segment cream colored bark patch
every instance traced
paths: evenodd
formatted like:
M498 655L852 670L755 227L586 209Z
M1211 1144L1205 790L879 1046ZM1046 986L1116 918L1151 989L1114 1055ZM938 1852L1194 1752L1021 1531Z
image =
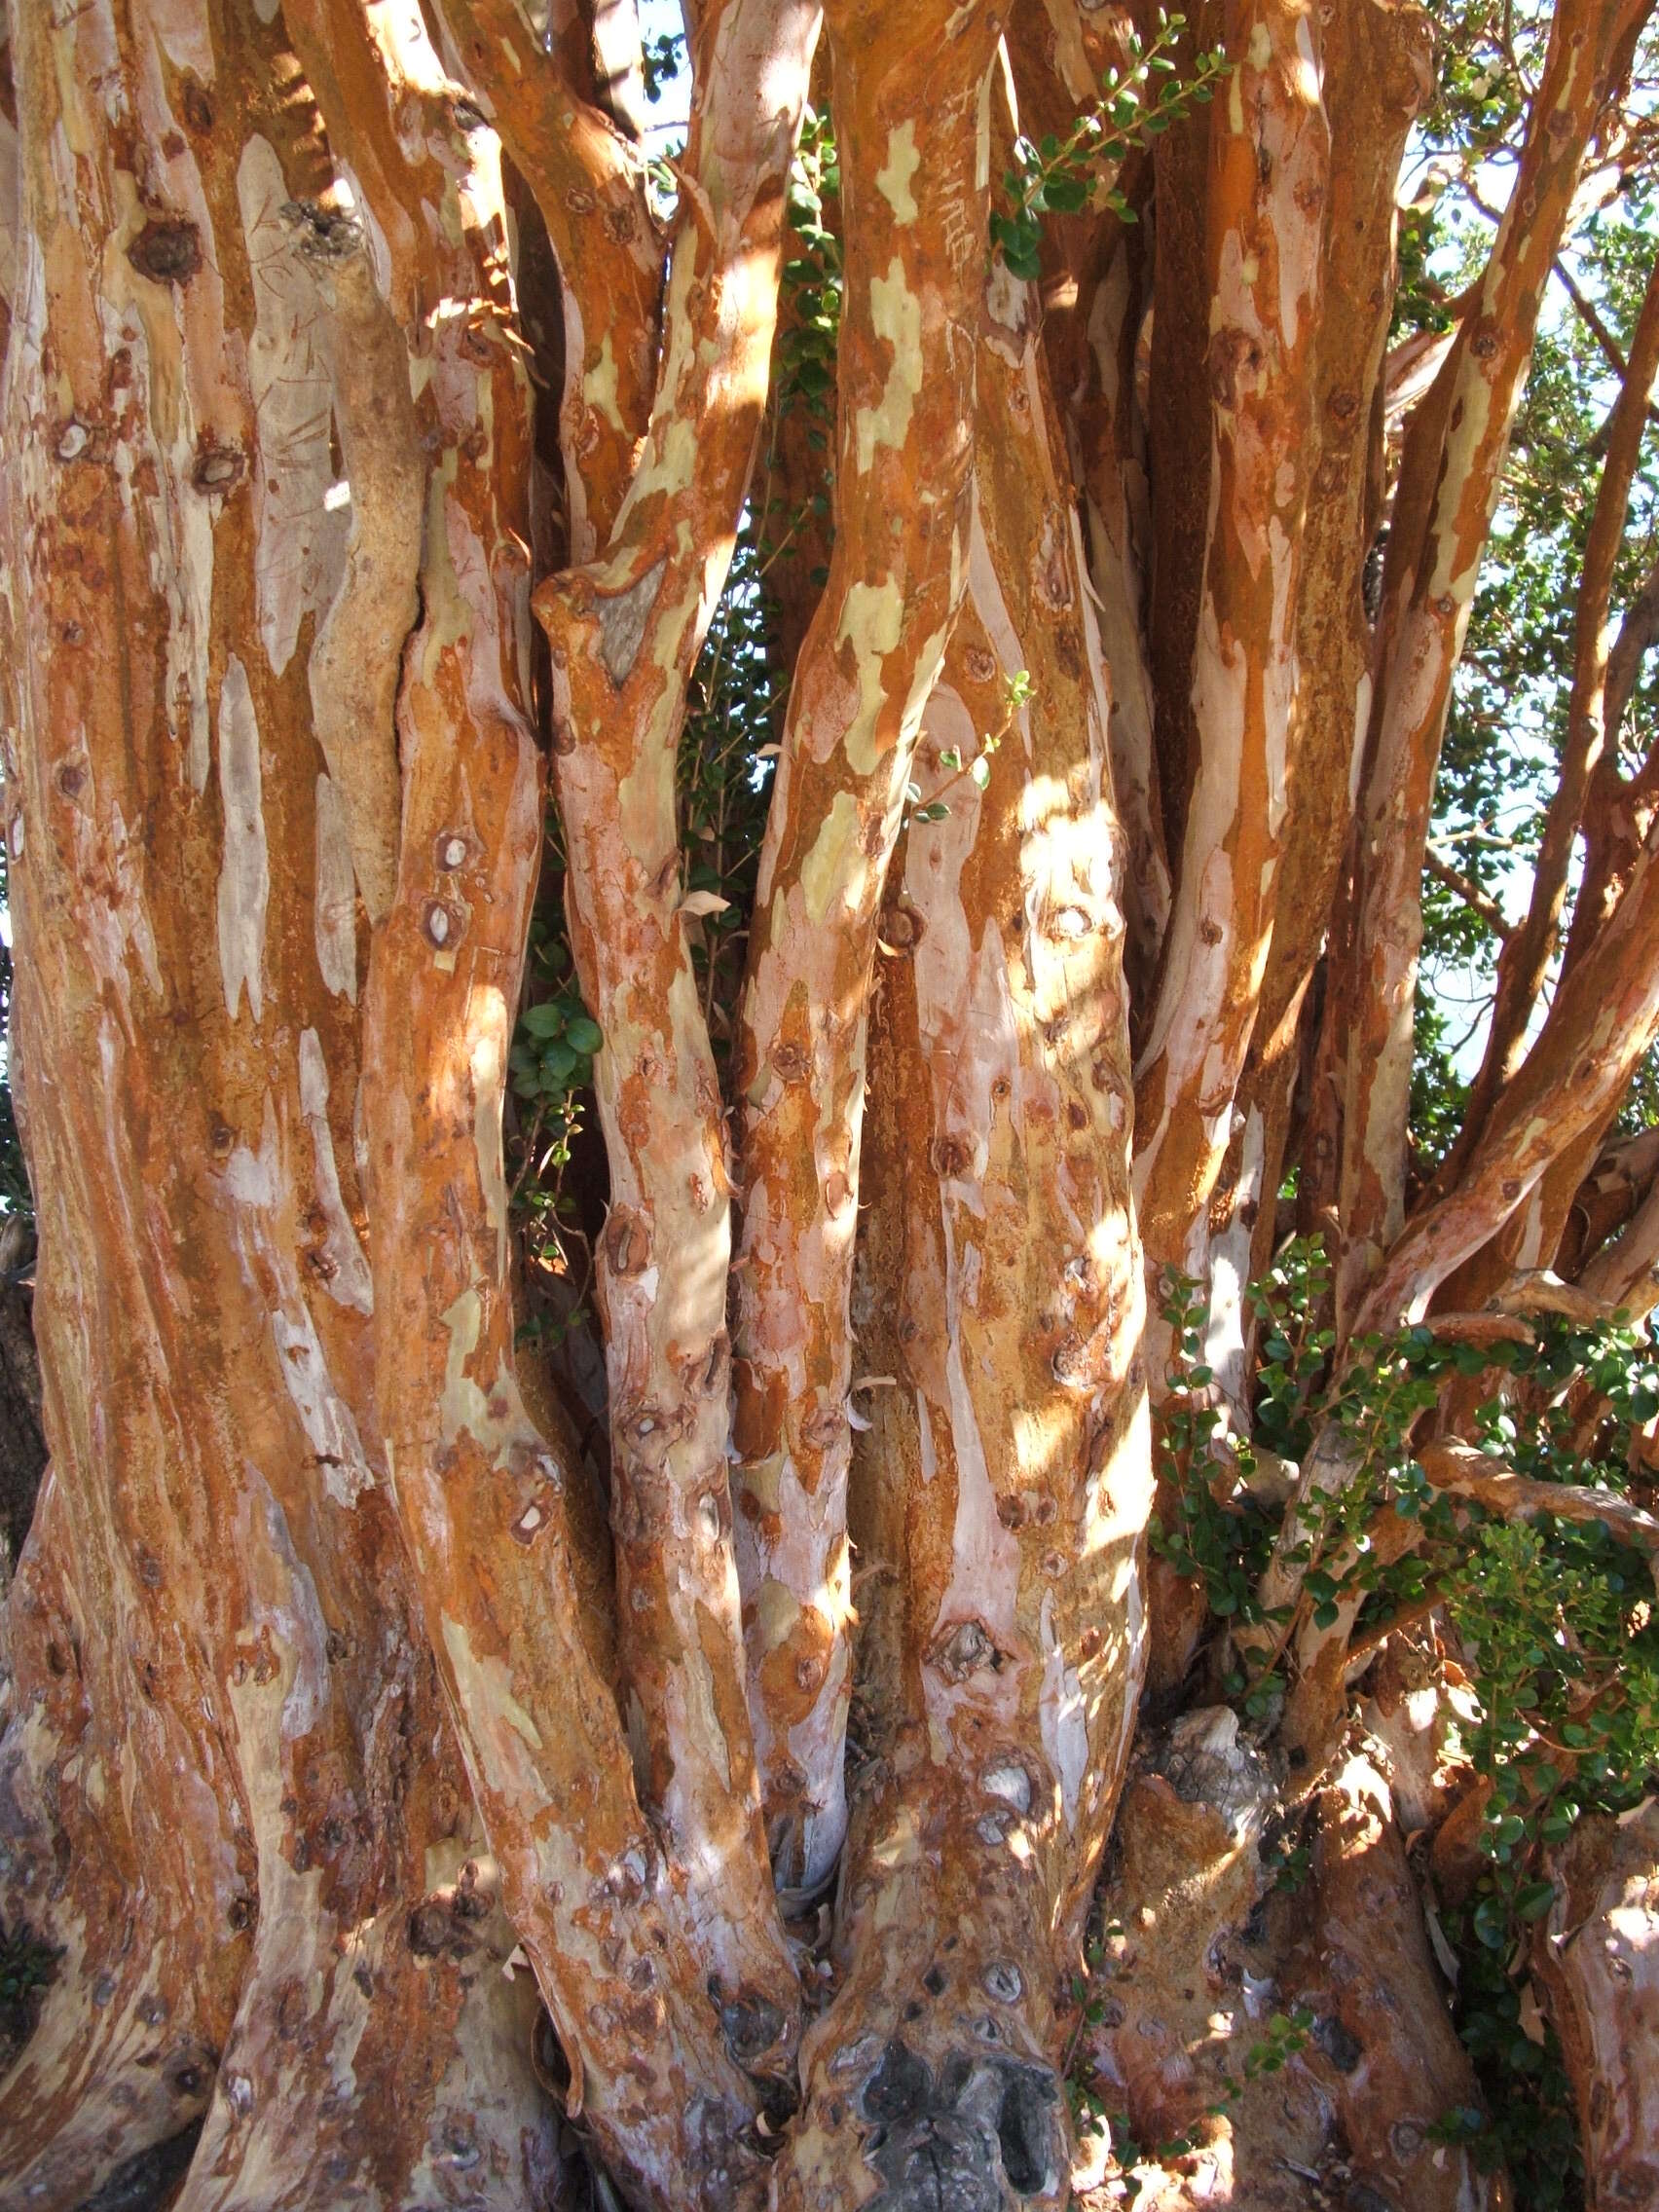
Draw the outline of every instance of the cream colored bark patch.
M618 374L610 335L608 331L603 336L597 360L582 376L582 395L588 406L601 416L619 433L626 434L626 426L617 403Z
M815 927L822 924L837 892L846 890L849 877L849 857L857 854L860 824L856 802L847 791L836 792L830 810L801 866L800 877L808 919Z
M259 731L243 663L234 653L227 660L219 703L219 782L224 813L224 846L217 899L219 954L227 1010L236 1019L244 983L255 1021L263 1012L263 962L270 879L263 812Z
M445 1646L454 1670L463 1711L483 1721L493 1718L505 1724L528 1746L538 1752L545 1747L534 1719L510 1692L511 1675L506 1663L497 1658L480 1659L474 1654L465 1626L445 1615L442 1623Z
M307 1027L300 1037L300 1102L313 1137L317 1200L327 1225L320 1252L330 1271L323 1276L327 1294L336 1302L368 1315L374 1307L372 1280L367 1259L344 1204L328 1114L329 1081L321 1042L315 1030Z
M324 344L325 306L315 269L301 251L300 231L283 215L291 199L276 150L257 134L243 148L237 180L254 298L255 326L247 347L248 375L256 415L257 458L254 491L256 532L255 575L260 635L273 671L280 674L292 656L305 613L321 615L338 586L350 520L349 510L324 504L335 475L332 457L332 384Z
M356 902L350 827L339 790L327 774L318 772L315 791L315 850L314 937L319 973L328 991L354 1004L357 990L355 910Z

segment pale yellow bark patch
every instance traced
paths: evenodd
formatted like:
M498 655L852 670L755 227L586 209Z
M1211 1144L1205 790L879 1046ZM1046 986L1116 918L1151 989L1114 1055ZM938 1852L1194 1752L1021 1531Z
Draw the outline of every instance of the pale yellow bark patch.
M445 1645L455 1674L462 1708L470 1714L493 1716L512 1729L529 1748L539 1751L545 1747L534 1719L511 1693L509 1669L498 1658L480 1659L474 1652L464 1625L444 1614L442 1624Z
M890 132L888 161L875 177L876 185L891 207L897 220L907 224L917 219L918 207L911 187L921 158L915 143L915 128L912 120L906 119Z
M424 615L421 682L431 687L441 656L471 634L471 612L461 587L452 556L447 520L448 495L457 475L458 458L454 448L446 450L430 476L427 503L424 561L423 565L422 585Z
M843 741L848 760L858 775L872 774L881 756L871 741L884 696L880 660L897 647L903 627L903 604L898 586L890 577L876 586L858 581L848 589L837 635L837 644L852 642L859 669L860 706Z
M847 791L836 792L830 810L801 866L800 877L808 919L815 927L823 924L838 889L849 888L849 858L856 853L860 825L856 802Z
M761 1584L756 1600L756 1612L764 1648L774 1649L789 1638L799 1615L799 1604L792 1591L776 1578L768 1576Z
M263 1010L263 967L270 874L263 812L259 732L246 675L240 660L233 654L227 660L219 703L219 781L224 813L224 845L217 898L218 945L227 1011L236 1019L244 983L253 1019L260 1020Z
M618 373L610 335L608 331L603 337L596 363L583 374L582 392L585 403L597 412L619 433L626 433L626 426L617 403Z
M350 828L343 800L330 776L319 771L315 789L314 941L319 972L329 992L356 1003L355 892Z
M859 409L855 421L858 472L866 473L879 447L903 448L907 436L915 400L921 392L921 302L907 285L902 261L894 255L886 276L870 279L871 323L876 335L893 346L894 358L879 404Z
M502 1049L506 1026L506 1013L501 991L492 983L473 991L469 1014L473 1034L469 1056L474 1095L474 1147L487 1223L496 1235L498 1276L504 1278L506 1271L507 1197L504 1178L501 1126L503 1090Z

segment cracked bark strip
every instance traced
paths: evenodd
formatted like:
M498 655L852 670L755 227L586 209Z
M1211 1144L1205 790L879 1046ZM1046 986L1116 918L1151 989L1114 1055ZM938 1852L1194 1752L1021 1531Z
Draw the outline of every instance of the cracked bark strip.
M640 2200L662 2206L749 2202L756 2164L743 2137L756 2091L719 2045L721 1994L710 1992L709 1893L668 1858L638 1803L627 1738L582 1616L592 1581L565 1497L566 1473L527 1414L515 1376L500 1122L505 1065L540 845L543 769L522 708L528 586L523 537L530 457L528 385L499 329L510 309L501 258L505 229L494 139L456 124L453 97L417 24L395 10L343 8L308 16L301 43L336 143L350 159L366 144L384 197L368 205L386 237L414 209L387 272L393 301L449 303L444 314L413 314L405 327L420 427L429 455L421 587L422 623L407 643L397 714L404 785L396 899L374 942L366 1014L365 1100L378 1336L377 1389L397 1502L421 1588L428 1632L517 1928L572 2066L571 2099ZM752 1991L745 1981L724 1992L726 2040L746 2059Z
M1231 1133L1232 1106L1254 1021L1271 934L1297 690L1302 535L1314 449L1311 414L1331 140L1322 102L1317 19L1296 0L1260 0L1228 11L1228 50L1241 57L1211 121L1207 245L1212 329L1208 352L1212 443L1211 520L1190 682L1198 752L1154 1013L1136 1066L1136 1200L1150 1267L1202 1265L1201 1225Z
M670 1862L694 1901L714 1998L731 2013L730 2042L745 2063L784 2072L793 2059L797 1986L776 1915L747 1704L728 1479L730 1194L719 1088L686 940L675 772L687 682L728 566L757 441L776 314L785 188L820 22L816 0L739 0L706 19L699 36L701 107L682 176L687 203L670 271L659 390L639 465L603 561L552 580L535 599L551 650L556 728L554 771L567 841L567 903L577 974L606 1033L595 1080L610 1172L610 1215L597 1256L609 1393L618 1634L629 1729L644 1801L660 1825Z
M760 866L740 1020L737 1064L743 1111L735 1421L737 1539L749 1654L749 1692L774 1864L784 1885L818 1886L831 1869L845 1827L843 1766L850 1615L845 1520L851 1358L847 1305L856 1236L866 1014L881 890L900 827L918 729L965 587L974 355L988 215L988 75L998 20L983 5L897 14L850 0L829 11L845 242L834 549L829 582L800 652Z
M1377 678L1346 940L1334 962L1328 1025L1342 1115L1339 1208L1345 1234L1337 1279L1339 1317L1346 1330L1366 1284L1403 1226L1406 1135L1424 842L1454 668L1460 654L1481 558L1530 355L1539 305L1576 186L1584 151L1614 78L1650 9L1649 0L1567 0L1554 14L1544 74L1533 102L1519 172L1476 298L1407 444L1390 538L1376 659Z
M1153 1487L1142 1358L1143 1275L1128 1196L1130 1097L1120 889L1122 835L1109 790L1106 715L1078 528L1050 446L1052 417L1029 292L995 279L978 363L977 510L965 609L925 719L916 771L926 790L1000 706L1009 674L1028 669L1034 692L994 756L984 795L964 778L942 822L912 824L883 919L884 970L873 1021L866 1225L853 1312L865 1358L894 1381L872 1391L855 1470L853 1531L869 1592L860 1649L862 1775L843 1859L836 2002L802 2046L807 2106L783 2157L779 2212L877 2200L895 2210L940 2200L981 2208L1064 2202L1070 2171L1063 2100L1054 2070L1055 2019L1127 1758L1144 1660L1139 1550Z
M282 42L250 23L217 50L206 13L136 6L32 15L20 28L27 281L8 389L5 629L70 645L48 656L7 653L6 828L14 915L27 951L12 1037L42 1216L37 1304L54 1465L10 1607L4 1919L63 1946L40 2023L0 2091L0 2193L53 2212L84 2202L151 2144L183 2140L181 2206L268 2206L274 2169L289 2203L439 2204L462 2162L487 2166L480 2201L508 2210L497 2174L555 2175L555 2120L524 2054L531 1992L412 1950L404 1932L433 1858L467 1859L473 1819L431 1671L411 1642L412 1595L378 1469L360 1198L349 1159L356 1024L340 977L328 973L313 896L319 759L289 617L328 604L331 542L303 522L327 456L329 389L312 340L327 307L292 238L267 216L323 184L301 102L276 115L265 95ZM184 52L212 86L217 119L179 95L161 59ZM275 396L284 386L323 411L319 439ZM297 311L276 330L261 313L274 296ZM381 2114L373 2144L355 2120L359 2099ZM112 78L107 57L119 40L133 75ZM95 1285L71 1256L105 1254Z

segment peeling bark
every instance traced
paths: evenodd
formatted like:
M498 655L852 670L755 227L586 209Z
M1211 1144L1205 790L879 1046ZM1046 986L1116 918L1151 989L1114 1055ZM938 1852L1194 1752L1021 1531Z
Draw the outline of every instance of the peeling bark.
M689 201L669 277L662 379L641 460L603 562L561 577L536 600L552 651L557 785L568 840L567 898L578 974L607 1021L596 1085L610 1167L611 1211L598 1257L608 1372L619 1649L640 1788L700 1906L718 2000L734 2014L728 2040L747 2061L782 2071L793 2055L796 1987L774 1909L747 1702L728 1477L730 1193L718 1079L696 986L684 915L674 768L688 679L723 580L752 469L775 322L785 175L805 97L819 20L815 5L750 2L710 18L705 106L682 172Z
M1272 908L1272 934L1227 1166L1219 1179L1215 1213L1225 1208L1235 1281L1261 1276L1271 1260L1276 1198L1291 1133L1293 1098L1305 1056L1307 993L1324 945L1357 791L1372 694L1372 634L1364 600L1364 577L1382 515L1384 345L1393 305L1394 184L1406 137L1431 82L1431 23L1415 7L1368 5L1355 11L1326 60L1323 90L1332 146L1324 229L1325 279L1315 349L1313 424L1318 456L1311 471L1297 644L1299 699L1286 773L1286 828ZM1317 1177L1324 1122L1315 1106L1306 1156L1309 1181ZM1231 1366L1213 1360L1235 1398L1246 1331L1241 1325Z
M404 781L396 900L376 938L365 1015L365 1110L378 1330L377 1385L395 1493L436 1655L514 1921L555 2020L573 2075L571 2095L632 2185L650 2202L739 2201L755 2163L741 2137L756 2102L741 2062L759 2053L742 2032L753 2017L771 2027L766 1930L727 1932L708 1906L709 1868L669 1850L639 1806L623 1718L583 1633L583 1571L571 1555L579 1525L564 1503L570 1477L529 1417L515 1379L500 1118L505 1062L539 852L543 769L525 714L529 414L524 366L499 332L507 298L499 181L492 141L462 128L431 50L414 26L373 11L363 24L319 3L300 36L330 128L377 177L368 204L387 240L392 302L413 303L432 280L464 312L405 322L419 420L430 452L418 628L407 645L397 713ZM424 115L415 154L388 126L392 101ZM710 1989L711 1971L748 1953L760 1967ZM718 2041L722 2009L735 2008L732 2057Z
M1628 1077L1659 1034L1659 751L1627 776L1612 747L1659 605L1649 581L1602 643L1658 322L1648 300L1615 418L1582 597L1572 744L1534 914L1507 955L1503 1067L1442 1182L1406 1220L1398 1158L1423 830L1450 682L1546 273L1647 0L1561 0L1512 212L1453 333L1386 358L1395 171L1425 81L1424 17L1408 3L1207 0L1192 34L1239 64L1197 112L1049 225L1030 287L986 240L1002 168L1065 134L1152 12L1045 0L1009 28L990 4L830 2L842 257L833 528L792 539L753 667L793 680L759 880L704 975L676 756L779 380L789 166L816 64L816 0L715 0L690 12L691 132L664 221L632 2L93 0L18 15L0 53L0 316L10 331L0 507L0 816L19 955L12 1067L38 1200L46 1478L0 1627L0 1925L55 1954L0 2080L0 2196L33 2205L537 2210L567 2201L567 2121L640 2212L1059 2207L1072 2184L1066 2079L1079 2052L1144 2140L1194 2139L1140 2170L1149 2205L1496 2204L1506 2189L1424 2127L1474 2090L1428 1954L1403 1838L1423 1839L1441 1896L1470 1893L1488 1794L1457 1747L1471 1693L1445 1642L1310 1602L1296 1543L1360 1468L1354 1436L1332 1420L1302 1458L1256 1626L1230 1631L1195 1584L1154 1672L1147 1264L1179 1263L1210 1293L1206 1389L1243 1425L1252 1404L1248 1281L1270 1252L1284 1161L1346 1241L1342 1324L1491 1343L1659 1296L1649 1150L1607 1147ZM597 1263L584 1448L514 1330L524 1186L507 1187L504 1088L544 845L562 864L578 987L604 1031L576 1192ZM1639 2068L1653 1856L1647 1810L1578 1831L1536 1961L1575 2081L1599 2203L1641 2199L1654 2169ZM1451 1394L1419 1463L1458 1512L1604 1523L1659 1562L1637 1437L1631 1495L1525 1478L1460 1441ZM1568 831L1587 858L1554 1005L1530 1051L1510 1050L1558 914ZM1259 1739L1227 1708L1178 1709L1199 1649L1207 1687L1282 1661L1288 1692ZM1395 416L1416 392L1378 634L1362 598ZM769 419L789 497L832 481L817 400ZM1103 1862L1106 2012L1095 2035L1072 2003ZM1320 1564L1394 1561L1421 1530L1390 1511ZM1306 2005L1313 2028L1273 2069L1249 2062L1264 2017ZM1324 1028L1309 1140L1293 1095ZM1312 1886L1273 1877L1293 1819ZM742 1008L718 1004L749 922Z
M1136 1207L1151 1268L1194 1266L1188 1238L1203 1214L1230 1141L1232 1105L1252 1030L1272 926L1272 895L1287 809L1286 778L1297 704L1302 541L1312 456L1312 371L1322 309L1324 220L1331 161L1316 18L1298 4L1252 4L1229 12L1230 48L1241 57L1212 121L1205 253L1212 324L1207 358L1211 406L1211 515L1190 678L1198 755L1153 1015L1136 1062Z
M268 2205L275 2172L289 2203L447 2204L458 2172L503 2212L557 2175L556 2120L529 2067L532 1992L497 1971L509 1942L498 1915L432 1954L411 1941L410 1915L431 1884L473 1864L482 1912L491 1887L390 1514L372 1403L361 1203L350 1138L358 1051L350 1000L320 965L313 899L318 767L305 669L288 632L326 607L341 532L306 516L303 469L327 469L328 368L307 325L315 283L271 194L304 204L326 183L304 110L270 100L279 43L252 25L219 50L205 16L135 6L19 25L25 276L8 382L5 603L9 636L54 639L51 654L8 655L7 827L14 917L26 948L13 1031L41 1215L36 1305L52 1466L12 1599L4 1782L4 1917L61 1949L37 2028L0 2087L0 2174L9 2199L70 2208L168 2142L182 2206ZM321 440L269 395L286 376L325 410ZM183 69L214 87L214 127L166 85ZM111 105L115 41L143 61ZM270 772L288 746L304 765L292 780ZM264 318L278 292L296 319Z

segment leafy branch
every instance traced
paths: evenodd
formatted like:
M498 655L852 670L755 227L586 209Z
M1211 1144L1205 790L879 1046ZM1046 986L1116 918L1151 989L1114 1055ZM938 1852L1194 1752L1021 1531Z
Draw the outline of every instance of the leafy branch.
M1134 146L1142 146L1213 96L1215 86L1235 67L1220 50L1198 52L1191 75L1182 81L1171 52L1187 22L1183 14L1164 16L1151 44L1143 49L1133 30L1126 35L1131 65L1123 77L1103 79L1100 98L1078 118L1063 138L1051 132L1035 143L1021 134L1014 143L1014 166L1003 175L1010 210L991 214L991 242L1013 276L1033 281L1040 277L1041 216L1046 212L1072 214L1105 206L1124 222L1135 222L1135 211L1117 184L1102 181L1101 168L1121 166Z

